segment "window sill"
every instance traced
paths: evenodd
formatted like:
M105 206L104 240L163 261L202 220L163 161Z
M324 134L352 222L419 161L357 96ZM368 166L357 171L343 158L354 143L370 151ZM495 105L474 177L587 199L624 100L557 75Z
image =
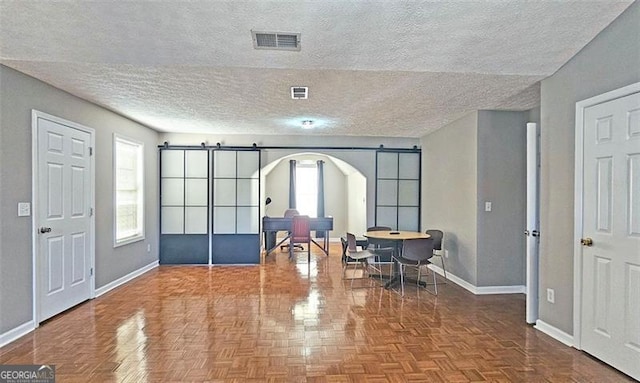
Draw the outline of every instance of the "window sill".
M115 248L142 241L146 238L143 234L139 236L131 237L122 239L118 241L114 242L114 248Z

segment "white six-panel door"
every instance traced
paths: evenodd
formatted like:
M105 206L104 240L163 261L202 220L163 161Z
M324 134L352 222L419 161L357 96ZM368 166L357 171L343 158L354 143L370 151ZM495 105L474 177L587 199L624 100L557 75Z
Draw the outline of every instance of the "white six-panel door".
M91 132L81 130L34 112L37 133L37 178L34 182L36 203L36 254L37 322L40 322L81 302L90 298L92 293L92 226L91 222L92 182L92 165L90 156Z
M584 150L583 165L582 260L582 271L580 345L583 350L640 380L640 92L584 108L583 133Z

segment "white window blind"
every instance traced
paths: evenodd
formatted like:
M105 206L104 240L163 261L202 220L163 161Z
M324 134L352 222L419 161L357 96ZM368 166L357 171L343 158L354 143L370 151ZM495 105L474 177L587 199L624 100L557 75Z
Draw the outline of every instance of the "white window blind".
M114 173L115 193L115 216L114 229L115 237L113 245L117 246L144 239L144 205L143 182L143 144L115 135L114 140Z

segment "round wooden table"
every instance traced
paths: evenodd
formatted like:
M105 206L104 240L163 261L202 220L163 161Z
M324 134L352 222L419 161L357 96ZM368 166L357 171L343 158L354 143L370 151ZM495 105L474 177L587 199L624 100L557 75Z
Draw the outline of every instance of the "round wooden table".
M409 239L424 239L431 238L431 235L424 233L420 232L406 231L367 231L363 236L367 238L371 238L383 240L388 240L401 241Z
M400 253L402 245L402 241L406 240L419 239L426 239L431 238L431 235L424 233L420 232L406 231L367 231L363 236L367 238L389 241L394 241L396 248L395 253L398 254ZM383 287L388 288L394 284L399 280L398 275L399 274L395 274Z

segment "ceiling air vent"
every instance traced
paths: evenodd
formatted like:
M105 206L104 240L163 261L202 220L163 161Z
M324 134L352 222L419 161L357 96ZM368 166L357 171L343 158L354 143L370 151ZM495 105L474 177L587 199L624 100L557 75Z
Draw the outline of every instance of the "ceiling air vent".
M300 33L263 32L252 31L253 44L255 49L285 50L296 51L300 51Z
M292 99L308 99L308 87L291 87L291 95Z

